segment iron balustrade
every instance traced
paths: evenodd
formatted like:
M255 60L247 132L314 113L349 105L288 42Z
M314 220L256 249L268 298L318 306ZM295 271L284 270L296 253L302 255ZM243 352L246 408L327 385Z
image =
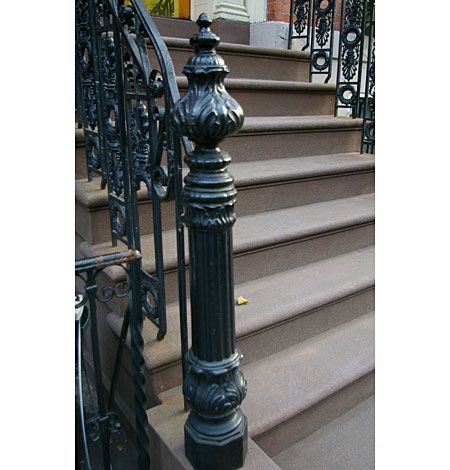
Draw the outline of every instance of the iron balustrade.
M291 1L290 8L290 17L288 41L288 49L292 49L292 39L304 39L306 42L302 49L305 50L309 48L310 42L311 20L310 22L311 2L313 0L299 0L295 1ZM294 29L296 34L294 36Z
M87 172L90 181L93 175L97 174L101 176L101 180L100 185L102 189L106 186L105 162L101 159L100 152L98 121L98 108L95 78L93 51L93 42L91 26L89 4L87 0L76 0L75 6L76 36L75 56L76 62L76 96L78 96L77 103L77 121L83 126L86 158Z
M183 359L187 351L187 334L184 235L182 192L181 153L183 148L188 152L192 147L191 143L177 134L170 120L172 107L179 98L174 69L168 50L142 0L132 0L129 5L122 0L76 0L76 24L77 102L77 113L84 129L88 175L90 181L97 173L100 177L100 188L107 188L110 223L113 247L120 241L129 249L141 251L141 242L138 203L138 192L151 200L155 267L154 274L141 271L143 304L146 315L158 328L158 339L162 340L167 333L161 203L166 200L174 200L177 249L179 300Z
M311 47L310 72L310 82L314 75L325 75L325 84L330 80L332 73L333 51L334 33L333 29L335 16L335 0L313 0L312 8Z
M373 3L370 15L370 31L368 51L368 58L366 74L366 79L365 92L363 104L363 134L361 148L361 152L374 153L375 149L375 9Z
M375 31L374 0L342 0L338 2L334 0L291 0L288 40L288 49L292 48L293 40L301 39L305 41L302 50L310 50L310 81L317 75L325 75L324 83L328 83L333 73L333 53L335 29L335 18L340 12L339 40L336 79L335 116L342 109L348 109L352 118L363 117L364 121L361 138L361 152L374 153L375 143L375 98L374 94L375 72L375 64L374 41ZM366 73L363 72L364 56L364 50L368 51L367 56ZM369 43L365 49L365 41ZM362 89L366 90L362 97ZM363 86L363 76L365 81L365 86Z
M92 348L92 358L97 394L98 414L95 418L99 427L102 446L103 464L105 470L110 470L111 466L110 447L110 429L114 416L112 409L122 350L129 324L131 339L131 351L133 371L134 399L134 406L139 470L148 470L150 464L148 426L146 411L145 374L145 364L143 356L143 348L142 327L143 323L141 285L140 279L141 273L140 265L141 261L141 256L139 252L132 250L97 257L78 260L75 264L75 275L81 284L77 298L76 308L88 307L89 311L90 333ZM129 299L123 327L115 364L108 402L106 402L103 390L103 378L97 320L97 302L107 303L115 297ZM99 277L103 270L111 266L120 266L126 274L126 280L122 282L111 285L102 286L99 281ZM81 354L81 338L77 337L78 359ZM81 416L81 424L84 420L81 408L77 414ZM89 470L89 458L86 452L86 461Z
M181 100L177 86L173 66L166 46L141 0L131 0L129 5L119 0L77 0L77 112L85 133L88 176L92 181L95 172L100 175L100 187L107 187L113 245L120 241L129 248L129 253L139 253L141 249L137 193L142 186L152 203L152 218L154 230L155 276L143 271L140 257L129 265L129 283L133 301L125 314L113 375L109 403L99 405L102 424L112 401L127 331L131 328L137 429L140 468L148 468L148 438L146 429L142 327L143 313L159 327L158 340L166 334L163 249L161 222L161 201L174 199L176 211L177 259L184 392L186 408L193 406L185 427L186 454L196 468L237 468L243 465L247 448L247 420L239 407L246 393L246 382L239 367L241 355L235 344L232 244L232 229L235 219L234 204L236 193L232 178L225 170L231 158L217 147L218 142L242 127L244 117L242 109L226 92L222 81L229 70L214 50L220 39L209 30L211 23L205 15L199 16L200 33L191 39L196 52L184 69L190 86ZM87 297L94 306L96 293L95 272L123 260L118 253L95 260L79 260L76 273L87 272ZM192 319L192 348L188 351L185 274L184 224L189 227L190 284ZM183 147L190 170L182 193L181 153ZM101 389L101 370L98 345L94 347L95 362L99 367L96 379ZM108 431L103 427L105 467L109 457L106 444ZM88 144L95 139L95 166ZM151 64L149 47L156 57L157 67ZM113 287L107 298L118 293ZM208 118L214 114L214 123Z

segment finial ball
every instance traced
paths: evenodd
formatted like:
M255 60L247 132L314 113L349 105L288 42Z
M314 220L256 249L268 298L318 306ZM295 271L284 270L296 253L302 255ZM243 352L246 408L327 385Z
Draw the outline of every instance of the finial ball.
M196 22L196 23L201 29L204 28L208 28L211 26L212 22L208 17L209 16L205 13L201 13L198 18Z

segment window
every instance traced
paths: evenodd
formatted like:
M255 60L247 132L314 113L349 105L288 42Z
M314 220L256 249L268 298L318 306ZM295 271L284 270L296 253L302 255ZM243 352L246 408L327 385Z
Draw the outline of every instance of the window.
M170 17L175 18L190 19L190 0L142 0L151 14L157 16Z

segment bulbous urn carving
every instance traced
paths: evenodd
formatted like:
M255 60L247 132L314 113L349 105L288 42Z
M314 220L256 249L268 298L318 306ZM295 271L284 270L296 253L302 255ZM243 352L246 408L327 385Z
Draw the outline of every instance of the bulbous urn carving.
M241 129L244 121L244 114L240 105L227 92L224 85L224 80L229 71L222 58L214 51L221 40L210 31L211 22L203 12L198 19L199 33L193 36L190 41L195 50L195 55L190 58L183 70L189 82L188 89L182 98L176 103L173 116L174 121L178 131L200 146L214 147L228 135L235 133Z

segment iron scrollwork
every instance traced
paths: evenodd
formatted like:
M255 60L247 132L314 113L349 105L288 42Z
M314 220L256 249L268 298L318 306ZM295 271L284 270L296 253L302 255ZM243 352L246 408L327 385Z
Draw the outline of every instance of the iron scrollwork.
M352 117L358 116L358 112L360 91L364 42L364 25L367 0L347 0L343 2L342 11L339 45L338 74L337 78L336 101L336 111L340 108L352 109Z
M143 470L149 468L150 461L148 451L148 437L146 428L148 424L146 418L145 376L141 366L144 362L143 355L142 322L142 300L140 296L140 276L139 265L141 256L139 252L132 250L115 253L97 257L78 260L75 264L75 274L82 284L80 291L76 298L76 310L87 306L89 312L90 334L92 345L92 355L97 393L98 415L87 422L87 426L90 431L98 434L102 443L104 469L109 469L111 459L109 449L111 432L118 423L116 414L111 412L111 406L114 398L115 384L117 378L120 356L124 341L120 341L113 374L113 378L109 392L109 399L107 405L103 392L102 369L99 337L97 323L97 302L107 303L115 297L122 298L128 298L128 306L124 319L124 325L129 325L131 332L131 350L132 360L136 367L133 377L135 386L135 399L137 424L143 423L138 430L138 447L140 467ZM111 266L120 266L125 272L125 281L101 287L99 278L104 269ZM120 336L126 337L127 332L125 328Z
M368 29L369 31L369 37L368 56L366 76L365 92L363 108L363 126L361 148L361 152L374 153L375 151L375 1L373 0L369 2L370 23Z
M332 71L333 49L333 43L334 33L333 29L335 14L335 0L313 0L313 13L311 37L310 81L313 75L326 75L325 82L326 84L331 77Z
M181 182L181 164L175 162L181 159L180 139L175 136L166 109L170 109L179 96L172 65L167 50L161 51L165 46L142 3L134 0L130 5L112 0L85 0L83 4L86 8L82 11L91 43L92 59L89 63L91 82L97 85L88 89L95 99L96 135L84 134L88 136L86 149L90 166L101 170L103 177L102 188L107 184L111 231L113 246L120 240L131 249L140 250L140 230L137 193L144 184L148 198L152 200L155 265L155 273L150 276L152 280L150 291L147 283L142 286L152 299L152 304L144 302L144 313L158 328L158 338L162 339L166 333L164 277L162 243L161 201L180 196L180 181L176 191L174 187L177 171ZM158 60L158 67L152 67L148 50L149 44L153 47ZM183 232L177 234L179 250L184 251ZM180 223L182 210L177 209L177 227ZM180 253L180 258L184 264L184 253ZM148 274L142 272L144 278Z
M303 39L307 41L302 48L303 51L309 48L310 42L311 16L310 17L311 9L311 0L291 0L291 5L289 29L288 44L288 49L292 49L292 39ZM296 35L293 34L295 30Z
M93 58L93 41L90 23L88 0L76 0L76 36L75 61L77 73L78 91L77 116L79 123L83 126L85 144L87 173L90 180L94 174L102 174L98 132L98 117L97 100L95 86L95 78ZM103 188L106 180L102 179Z
M104 14L104 26L107 26L108 32L101 35L101 66L103 101L103 115L105 130L105 147L106 159L108 163L108 174L110 181L109 188L109 192L113 192L115 196L120 197L124 189L123 178L123 171L121 161L121 148L119 131L116 125L118 110L118 98L116 78L115 49L114 38L109 21L109 15L105 5Z

